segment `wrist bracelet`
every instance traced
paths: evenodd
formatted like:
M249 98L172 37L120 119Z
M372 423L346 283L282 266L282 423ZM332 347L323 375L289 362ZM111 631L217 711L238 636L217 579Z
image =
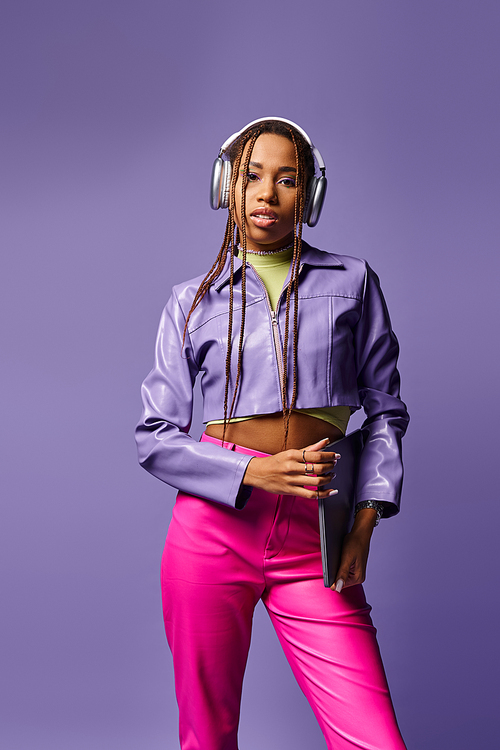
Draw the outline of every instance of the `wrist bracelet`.
M367 500L356 503L354 515L356 516L359 511L366 508L376 510L376 519L375 526L378 525L383 514L383 506L379 503L375 501L371 500Z

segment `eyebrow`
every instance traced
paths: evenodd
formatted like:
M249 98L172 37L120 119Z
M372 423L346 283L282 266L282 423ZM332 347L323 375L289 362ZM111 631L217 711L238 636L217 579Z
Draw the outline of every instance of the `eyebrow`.
M283 166L279 167L278 171L283 172L296 172L296 168L294 167L286 166ZM259 169L263 169L263 165L262 164L258 162L251 161L250 160L249 165L255 167Z

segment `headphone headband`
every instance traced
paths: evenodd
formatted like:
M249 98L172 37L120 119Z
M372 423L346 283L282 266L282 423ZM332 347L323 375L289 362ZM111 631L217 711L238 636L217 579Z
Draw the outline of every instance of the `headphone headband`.
M275 121L282 122L291 126L299 132L309 146L318 164L320 171L324 174L326 167L323 159L319 150L315 147L307 133L297 124L290 120L279 117L262 117L264 118L259 118L249 123L243 128L229 137L222 145L219 152L219 157L221 157L234 142L247 130L260 122L271 121Z

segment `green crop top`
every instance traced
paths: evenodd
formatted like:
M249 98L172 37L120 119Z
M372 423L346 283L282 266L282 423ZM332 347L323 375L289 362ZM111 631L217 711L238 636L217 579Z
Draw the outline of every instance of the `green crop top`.
M293 255L293 248L289 248L282 251L268 255L263 255L247 252L247 260L253 267L262 281L268 293L272 309L275 310L287 276ZM337 406L308 409L293 410L322 420L335 426L345 434L350 416L350 408L346 406ZM265 415L252 415L252 416L231 419L230 422L239 422ZM207 424L223 424L223 420L214 420Z

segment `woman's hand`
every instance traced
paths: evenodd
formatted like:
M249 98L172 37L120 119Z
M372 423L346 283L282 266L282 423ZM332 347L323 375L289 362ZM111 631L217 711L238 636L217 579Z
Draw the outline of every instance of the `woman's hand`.
M335 490L320 490L322 486L331 482L335 465L341 455L334 453L321 451L330 441L326 438L301 450L287 450L268 457L253 457L248 464L242 483L276 494L289 494L309 498L327 497L338 492Z
M335 582L331 588L339 593L346 587L363 583L366 576L366 569L371 537L377 516L375 509L365 508L358 512L351 532L345 536L342 550L341 559Z

